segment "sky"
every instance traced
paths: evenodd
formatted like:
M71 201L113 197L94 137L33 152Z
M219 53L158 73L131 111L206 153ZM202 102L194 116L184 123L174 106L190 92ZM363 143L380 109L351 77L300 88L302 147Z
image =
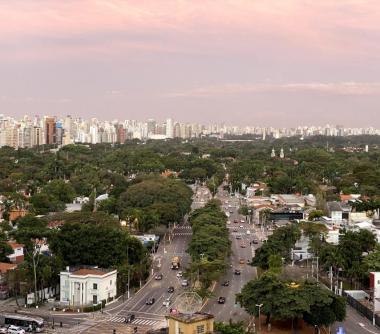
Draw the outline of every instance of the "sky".
M39 114L63 116L67 114L78 117L121 120L154 118L161 121L170 116L178 121L209 123L223 122L227 124L287 127L299 125L314 125L333 124L362 127L369 126L380 127L380 0L63 0L0 0L0 113L16 117Z

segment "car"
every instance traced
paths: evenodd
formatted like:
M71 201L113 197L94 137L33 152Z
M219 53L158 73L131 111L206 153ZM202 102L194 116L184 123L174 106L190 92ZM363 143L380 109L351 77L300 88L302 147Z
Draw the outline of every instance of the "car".
M238 226L241 228L244 228L243 225Z
M135 319L135 315L133 314L127 314L127 316L125 318L125 323L130 323Z
M168 298L163 301L163 306L168 307L169 307L171 303L170 298Z
M227 280L223 282L222 285L223 286L227 286L225 287L229 286L230 282L230 281Z
M240 259L239 262L239 264L245 264L245 260L244 259Z
M11 325L8 329L8 333L11 334L24 334L26 333L25 330L17 326Z
M182 279L181 286L186 287L190 284L189 283L188 280L184 279L183 281Z
M253 239L252 242L254 244L258 244L259 243L258 239Z
M250 235L251 234L250 230L247 230L246 233L248 235Z
M161 274L156 274L154 277L155 280L162 280L163 278L163 274L159 273Z
M150 298L146 301L146 305L153 305L155 302L155 298Z
M167 292L169 293L173 293L174 292L174 288L175 287L172 286L168 287Z
M238 240L242 239L241 235L236 235L236 239Z
M239 229L235 228L234 227L233 232L237 232L238 230Z
M235 218L234 223L239 223L238 220L237 221Z
M241 271L237 269L235 269L234 272L235 275L240 275L241 273Z
M224 304L226 300L226 298L224 297L219 297L218 300L219 305L220 304Z
M183 277L183 272L181 271L177 271L179 272L175 275L179 278Z
M228 220L227 219L227 224L231 224L232 223Z
M246 222L243 218L242 220L241 218L240 223L245 223Z
M239 246L242 248L246 248L246 245L244 243Z

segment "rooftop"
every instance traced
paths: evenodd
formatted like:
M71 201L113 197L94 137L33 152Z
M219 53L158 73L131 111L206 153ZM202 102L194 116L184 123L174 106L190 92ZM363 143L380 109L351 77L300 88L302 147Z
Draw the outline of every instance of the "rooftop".
M6 273L7 271L15 269L17 266L17 264L13 264L9 263L0 262L0 273Z
M82 266L78 267L66 268L66 272L70 272L70 274L78 276L85 276L89 275L98 276L103 276L113 271L112 269L107 269L94 267L86 266Z
M212 315L207 313L203 313L197 312L198 313L188 314L179 313L177 314L173 314L166 316L168 319L172 319L185 323L189 323L196 322L209 319L213 319L215 317Z

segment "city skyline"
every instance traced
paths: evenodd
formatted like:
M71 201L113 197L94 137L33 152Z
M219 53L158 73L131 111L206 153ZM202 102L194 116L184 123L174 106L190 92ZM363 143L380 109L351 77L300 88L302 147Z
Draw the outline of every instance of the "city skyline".
M371 0L348 0L343 3L329 0L244 1L147 1L93 0L71 1L18 0L0 3L0 69L2 76L0 83L0 112L17 117L27 114L52 114L61 116L72 114L87 118L145 119L151 117L162 119L168 116L188 122L224 122L237 125L258 124L265 126L290 127L296 124L343 124L347 126L380 127L380 78L378 37L379 3Z

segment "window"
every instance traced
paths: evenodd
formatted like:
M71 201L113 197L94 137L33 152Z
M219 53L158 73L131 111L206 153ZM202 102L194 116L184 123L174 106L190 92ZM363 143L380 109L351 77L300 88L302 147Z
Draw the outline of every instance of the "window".
M93 295L93 304L97 304L98 303L97 296L98 295Z
M112 285L112 280L110 280L110 285Z
M97 290L97 286L98 287L96 283L93 283L93 289L96 290Z
M204 330L204 325L199 325L201 326L197 326L197 334L204 333L205 329Z

